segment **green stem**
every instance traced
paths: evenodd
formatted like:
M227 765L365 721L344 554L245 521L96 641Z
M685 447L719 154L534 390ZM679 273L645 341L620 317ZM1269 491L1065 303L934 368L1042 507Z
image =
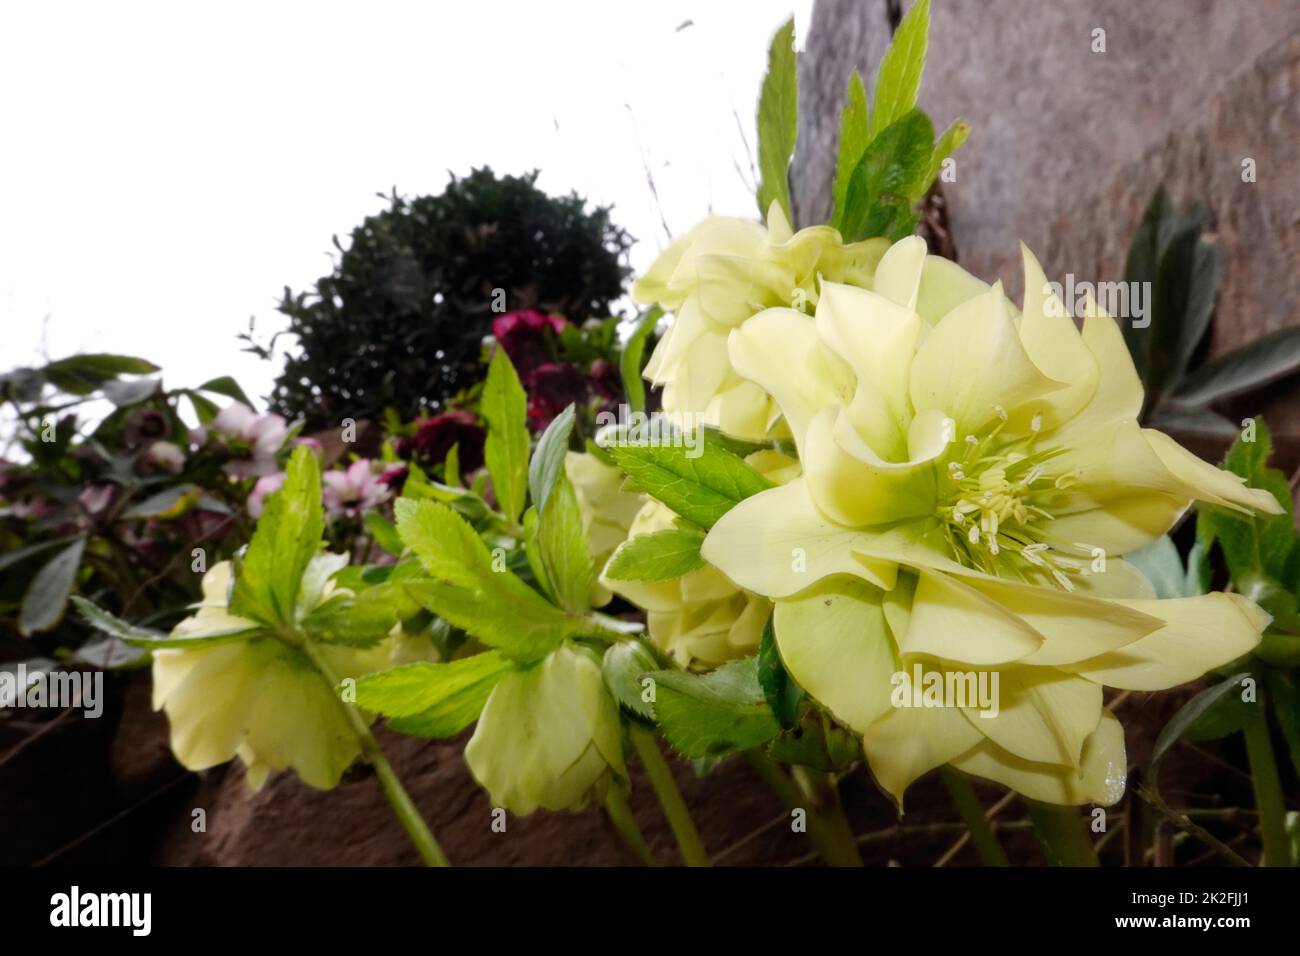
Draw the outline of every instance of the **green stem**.
M749 750L745 755L751 767L788 809L804 811L807 835L827 865L834 867L863 867L856 841L840 811L839 816L842 826L829 823L818 809L812 806L808 796L775 761L759 751Z
M632 740L676 840L683 860L689 867L711 867L711 861L668 766L653 735L642 727L634 725L629 728Z
M991 867L1009 867L1009 861L986 817L982 806L968 778L957 770L945 765L941 775L946 788L970 835L971 840L984 864Z
M1285 825L1285 806L1265 708L1258 705L1244 726L1244 734L1264 850L1263 865L1270 866L1291 866L1291 848Z
M1044 848L1049 864L1056 866L1085 867L1099 867L1100 863L1094 847L1076 807L1051 804L1026 799L1026 803L1035 832Z
M357 736L364 756L373 766L382 790L394 813L426 865L434 867L445 867L451 864L387 759L365 720L354 706L343 700L337 691L340 682L312 640L304 640L300 646L326 682L352 729Z
M630 809L625 795L618 785L610 785L605 800L605 810L611 823L629 849L644 865L653 867L658 865Z

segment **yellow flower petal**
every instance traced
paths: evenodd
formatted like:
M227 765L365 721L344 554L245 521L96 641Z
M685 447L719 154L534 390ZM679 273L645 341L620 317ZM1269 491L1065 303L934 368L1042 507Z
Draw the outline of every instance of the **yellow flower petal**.
M1102 714L1102 687L1088 680L1066 674L1054 668L1013 667L1000 671L995 716L973 705L962 708L965 715L978 730L1004 750L1024 760L1079 766L1085 741L1097 727Z
M905 655L920 655L979 666L1003 664L1028 657L1043 645L1045 639L1024 621L999 604L952 576L922 570L913 603L910 623L906 633L900 641L900 650Z

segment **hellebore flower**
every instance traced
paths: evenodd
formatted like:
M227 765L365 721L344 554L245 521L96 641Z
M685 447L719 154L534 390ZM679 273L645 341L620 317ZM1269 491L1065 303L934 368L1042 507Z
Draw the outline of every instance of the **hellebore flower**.
M1102 686L1147 691L1179 685L1251 651L1269 616L1238 593L1156 601L1150 583L1121 557L1167 532L1195 500L1245 512L1281 512L1272 496L1195 457L1165 435L1136 422L1144 394L1117 324L1090 302L1081 333L1051 291L1035 258L1024 249L1026 296L1021 314L1015 315L998 284L989 288L952 265L934 266L919 237L894 244L878 264L871 290L824 282L814 318L786 308L764 311L729 333L729 362L776 401L799 449L803 476L740 502L707 536L702 554L740 586L775 600L775 636L786 667L805 690L863 737L864 751L878 781L902 805L903 790L920 775L946 762L1045 802L1112 804L1122 793L1127 771L1122 727L1102 706ZM1000 677L995 705L909 706L910 695L893 693L918 667L957 688L961 680Z
M818 301L818 278L867 287L889 243L881 238L845 245L838 231L826 225L793 232L777 202L769 209L767 227L745 220L720 217L708 218L668 247L633 287L632 296L639 304L656 304L676 317L647 363L644 376L664 388L662 409L668 413L696 415L738 437L757 439L765 437L777 412L757 386L737 373L728 355L727 334L764 309L779 306L813 307Z
M556 363L545 363L536 368L524 378L522 383L528 398L527 413L530 426L535 431L542 431L571 403L581 408L585 406L590 397L587 379L575 365Z
M558 316L548 315L535 310L524 310L501 315L494 319L492 325L493 335L505 350L518 374L522 377L554 358L553 338L561 333L570 323Z
M286 479L284 471L264 476L257 480L246 501L246 507L250 516L255 519L260 518L265 504L266 497L280 490Z
M473 413L466 410L455 410L418 420L415 435L399 442L398 453L405 457L413 456L428 464L438 464L443 462L453 446L458 447L458 457L462 474L468 474L481 468L484 462L484 447L486 434Z
M230 451L234 458L223 467L226 473L236 478L260 477L273 473L277 468L277 456L289 432L285 421L279 414L269 413L259 415L242 403L234 402L217 414L210 424L195 430L192 435L193 442L200 445L213 439Z
M609 786L628 786L618 708L605 686L598 661L593 653L568 641L539 662L507 674L492 690L465 751L465 758L475 779L487 790L494 804L518 815L527 815L539 808L551 810L581 810L593 797L601 800Z
M184 469L185 461L185 453L173 442L159 440L152 442L142 456L140 461L147 467L174 474L178 474Z
M374 470L373 463L368 459L358 459L345 469L337 469L324 472L322 476L322 502L327 514L333 518L358 515L379 505L389 496L389 487Z
M168 713L173 753L182 765L195 771L239 758L246 766L249 787L260 789L270 771L291 768L308 784L319 789L332 788L361 750L356 734L349 726L330 687L300 650L266 633L256 622L230 614L227 597L233 581L231 563L225 561L212 567L203 579L203 598L195 614L173 628L172 638L196 638L248 632L245 639L186 648L159 649L153 656L153 707ZM296 612L299 619L339 591L329 578L347 563L347 556L323 554L312 559L305 574ZM389 649L382 643L366 650L324 643L318 648L340 679L387 667Z
M716 568L706 566L674 580L659 581L614 580L602 575L601 584L646 611L650 639L683 667L711 667L755 653L760 643L763 628L773 609L770 600L739 588ZM629 541L638 536L671 529L675 524L675 515L659 502L650 500L639 510L626 537ZM798 463L774 451L759 451L746 460L768 478L779 483L793 478L799 471Z

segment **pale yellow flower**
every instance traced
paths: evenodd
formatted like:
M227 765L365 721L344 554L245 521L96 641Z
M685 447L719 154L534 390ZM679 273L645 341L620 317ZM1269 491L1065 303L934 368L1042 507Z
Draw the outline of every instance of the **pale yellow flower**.
M671 415L689 413L738 437L763 438L777 413L762 390L735 373L728 356L727 334L766 307L804 305L811 309L818 299L818 277L868 286L887 243L883 238L845 245L837 231L824 225L793 232L778 203L771 204L766 227L752 221L721 217L708 218L668 247L633 288L633 299L644 304L656 304L676 317L646 365L645 376L664 387L663 410Z
M196 771L224 763L237 756L246 765L248 786L259 790L271 770L293 769L307 784L322 789L334 787L361 749L341 710L335 693L300 650L262 632L262 636L199 647L159 649L153 653L153 707L168 714L173 752L181 765ZM256 622L229 614L228 603L232 577L231 563L223 562L210 569L203 579L203 600L194 615L177 624L171 636L193 638L261 630ZM330 577L348 562L345 555L321 555L310 561L300 592L297 611L299 619L337 592ZM365 650L321 643L319 650L340 680L387 667L389 649L383 644Z
M743 501L721 519L706 538L703 555L741 587L776 600L776 641L790 673L815 698L860 734L876 780L901 803L904 789L921 774L946 762L1044 801L1112 803L1121 796L1126 773L1122 727L1102 708L1102 686L1153 691L1185 682L1251 651L1269 617L1241 595L1222 593L1162 602L1122 556L1168 531L1195 499L1242 511L1280 512L1273 498L1191 455L1163 434L1137 424L1143 391L1115 321L1090 304L1081 333L1048 288L1038 262L1025 250L1026 302L1018 315L1001 292L926 254L922 240L913 237L892 246L876 267L872 290L825 282L814 318L789 309L767 309L730 333L727 351L735 371L774 397L799 449L803 477ZM918 666L948 674L999 674L998 716L980 716L976 707L897 707L891 700L896 676Z
M567 641L540 662L507 674L493 687L464 755L474 777L488 792L494 804L522 816L541 808L552 810L580 810L593 798L602 799L608 786L627 786L618 707L605 687L599 662L590 651Z

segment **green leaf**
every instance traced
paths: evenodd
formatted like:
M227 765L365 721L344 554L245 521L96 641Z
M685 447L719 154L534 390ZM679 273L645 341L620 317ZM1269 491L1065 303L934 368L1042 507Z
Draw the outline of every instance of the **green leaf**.
M262 628L243 629L198 637L172 638L163 632L130 624L111 614L85 598L73 595L71 600L86 623L98 631L132 646L150 649L179 648L192 649L245 640L266 634Z
M1160 238L1164 223L1171 221L1172 213L1165 189L1160 185L1150 199L1132 239L1125 263L1125 280L1131 287L1135 283L1154 283L1161 250ZM1147 363L1148 339L1147 330L1136 328L1132 322L1119 322L1120 327L1139 376L1145 381Z
M240 402L249 408L255 410L256 406L250 399L234 378L230 376L220 376L204 383L197 388L201 391L210 392L228 397Z
M400 556L403 550L403 544L395 526L378 511L370 511L364 515L363 522L366 529L376 543L388 553L396 557Z
M1266 673L1267 690L1272 707L1288 747L1295 772L1300 775L1300 694L1297 690L1295 672L1288 672L1273 668L1267 668Z
M300 623L310 637L321 642L359 647L371 647L386 637L398 621L398 604L394 594L405 596L401 584L377 586L366 590L355 596L336 595L312 610Z
M678 527L648 534L641 534L627 540L615 551L605 569L605 575L614 580L647 581L665 581L674 580L705 566L700 550L705 534L697 528Z
M793 47L794 35L794 21L792 17L776 33L769 48L768 68L761 87L757 118L759 172L761 179L758 192L759 217L765 218L773 201L779 202L788 221L792 221L789 193L788 173L796 142L798 119L798 90L796 54Z
M1281 515L1249 515L1204 503L1198 507L1197 536L1207 553L1216 541L1221 547L1230 572L1234 579L1261 572L1288 584L1295 584L1289 579L1296 547L1290 491L1285 476L1279 471L1267 466L1272 446L1270 433L1261 417L1254 420L1254 441L1245 441L1246 434L1240 435L1226 456L1223 465L1225 469L1244 478L1249 486L1270 491L1285 510Z
M480 401L480 410L487 424L485 459L501 511L510 522L517 521L524 507L527 484L530 441L526 417L526 397L515 370L503 348L496 348L492 358Z
M906 223L915 221L912 211L913 201L923 193L933 150L933 127L924 113L914 109L873 138L851 176L846 190L844 215L841 220L841 230L847 242L878 236L893 237Z
M655 680L655 716L670 745L684 756L691 758L715 757L744 750L764 743L776 736L781 728L768 706L758 678L756 657L729 663L707 674L697 675L677 670L658 671L648 675Z
M740 458L715 445L703 443L692 449L676 445L622 443L610 447L611 454L635 484L685 519L707 530L739 501L774 486Z
M800 765L825 773L839 773L861 760L861 748L856 736L842 729L828 724L819 712L810 710L797 726L784 732L770 743L767 751L769 756L782 763Z
M542 658L566 637L581 631L582 623L553 606L506 567L504 560L496 560L472 528L449 507L430 501L413 502L405 499L396 502L397 527L402 539L434 580L410 581L405 584L408 594L424 607L516 660L528 661Z
M303 573L320 548L323 529L319 465L315 454L304 445L294 450L287 467L285 483L280 490L267 497L263 512L243 560L239 565L230 603L231 613L250 618L269 626L293 621Z
M940 173L943 162L965 143L971 132L971 127L965 121L959 120L951 124L940 136L933 150L926 175L924 179L924 189L928 190Z
M77 536L66 536L29 545L0 555L0 571L12 566L45 551L67 544L75 540Z
M88 395L109 381L123 374L147 374L159 371L157 366L145 360L133 357L109 354L82 354L49 363L41 371L47 381L59 389L74 395Z
M219 414L220 410L217 405L196 391L190 390L184 393L189 400L200 424L205 425L209 423Z
M123 519L135 519L173 517L180 514L203 494L203 490L195 484L185 483L164 489L133 505L122 514Z
M1147 778L1153 785L1158 778L1158 771L1161 763L1171 748L1188 733L1201 717L1223 698L1239 690L1242 681L1250 676L1246 671L1234 675L1218 684L1199 693L1184 705L1164 727L1156 739L1146 773Z
M557 647L564 639L584 633L586 629L581 621L571 617L548 602L510 572L499 572L494 587L467 588L440 581L420 580L405 583L407 593L424 607L489 646L498 648L509 658L524 663L540 660Z
M528 469L528 485L534 507L540 512L545 506L546 500L560 475L564 473L566 455L569 449L570 435L574 425L575 415L574 406L570 405L552 420L539 440Z
M1178 386L1192 355L1208 328L1213 309L1218 280L1219 258L1217 250L1202 241L1201 233L1207 214L1202 207L1194 207L1189 214L1175 220L1167 227L1168 239L1162 237L1156 269L1150 289L1148 343L1146 350L1147 365L1143 376L1147 408L1157 407L1165 395ZM1121 319L1129 325L1132 319Z
M900 23L889 46L881 60L873 90L874 103L871 121L872 137L876 137L915 107L925 63L929 24L929 0L917 0Z
M390 727L404 734L430 738L445 738L453 736L478 719L493 687L514 665L495 651L490 650L470 657L445 663L413 663L362 677L356 683L356 703L360 708L388 716Z
M757 662L758 678L770 710L785 729L793 728L797 722L804 692L789 675L779 654L774 635L773 619L770 614L762 632Z
M841 120L837 151L837 161L833 189L834 211L831 225L838 229L843 218L845 199L849 181L870 140L870 121L866 93L861 76L855 68L849 78L845 105L841 113Z
M1124 560L1137 568L1151 581L1159 599L1191 596L1185 590L1187 583L1187 572L1176 547L1168 535L1163 535L1144 548L1125 554Z
M1300 370L1300 326L1292 326L1266 335L1245 346L1206 364L1188 377L1174 395L1175 401L1193 405L1205 405L1255 389Z
M643 698L644 690L643 681L648 673L656 670L657 664L651 652L637 640L615 642L606 650L602 663L602 671L605 683L613 696L626 709L644 720L653 721L655 717L654 708Z
M23 597L19 613L19 631L25 637L48 630L56 625L62 618L79 567L86 542L84 537L78 537L49 560L33 578Z
M662 310L657 306L650 309L641 319L624 347L620 359L620 369L626 400L630 410L634 412L645 410L645 387L642 375L644 350L647 341L663 314Z
M574 488L566 476L561 474L547 498L538 518L537 537L541 559L556 600L565 610L575 614L582 614L590 608L590 594L595 575L581 512Z

